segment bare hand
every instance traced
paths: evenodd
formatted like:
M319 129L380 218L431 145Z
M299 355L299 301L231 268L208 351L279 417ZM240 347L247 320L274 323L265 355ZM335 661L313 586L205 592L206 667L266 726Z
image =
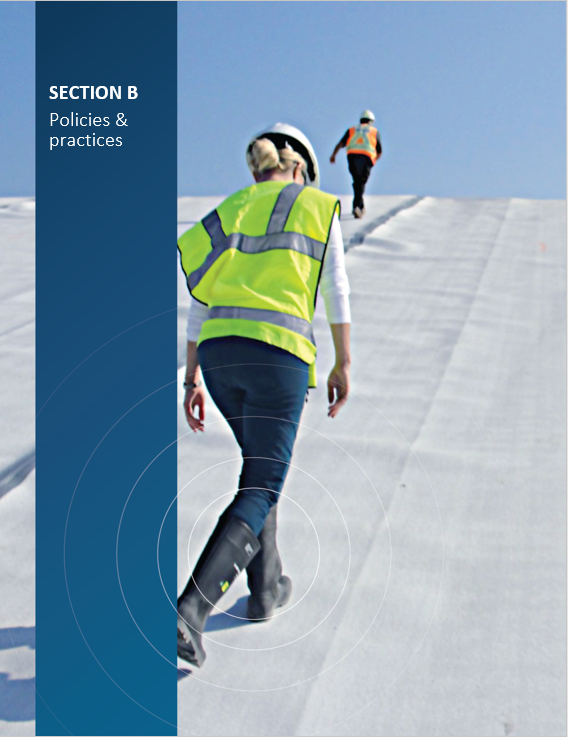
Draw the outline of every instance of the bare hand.
M336 159L335 160L335 155L332 155L330 158L330 163L333 164L334 164Z
M203 421L205 417L205 391L203 386L191 389L187 389L185 395L183 403L186 420L190 428L195 432L199 431L204 432L204 425Z
M328 416L334 418L338 413L341 408L346 402L348 397L350 384L349 371L349 367L336 364L330 373L327 384L328 388L328 399L330 403L328 410Z

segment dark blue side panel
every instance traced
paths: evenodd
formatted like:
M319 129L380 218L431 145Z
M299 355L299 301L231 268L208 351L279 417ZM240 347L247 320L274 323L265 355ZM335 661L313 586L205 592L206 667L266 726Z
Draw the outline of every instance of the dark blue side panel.
M37 735L176 735L176 387L176 2L44 2L36 6L37 60L36 109L37 199ZM136 87L137 97L128 100L128 87ZM52 85L58 89L58 98L49 100Z

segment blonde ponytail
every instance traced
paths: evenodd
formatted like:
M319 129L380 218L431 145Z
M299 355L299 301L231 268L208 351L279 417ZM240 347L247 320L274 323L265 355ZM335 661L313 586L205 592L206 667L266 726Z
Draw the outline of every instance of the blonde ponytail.
M299 163L303 165L303 171L306 172L306 164L302 156L290 148L277 149L274 143L270 140L266 138L261 138L254 141L247 151L246 157L248 166L254 174L260 174L272 170L277 169L284 172L293 168L295 164Z

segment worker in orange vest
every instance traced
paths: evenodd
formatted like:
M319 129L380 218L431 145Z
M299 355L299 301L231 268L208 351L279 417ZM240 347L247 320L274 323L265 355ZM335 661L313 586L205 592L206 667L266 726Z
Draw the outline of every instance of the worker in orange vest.
M371 110L366 110L361 113L359 125L349 128L336 146L330 158L330 163L334 164L336 155L341 148L347 148L348 167L353 179L353 187L354 195L352 212L355 218L361 218L365 212L363 196L365 190L365 186L374 165L382 153L380 137L376 128L371 125L376 119Z

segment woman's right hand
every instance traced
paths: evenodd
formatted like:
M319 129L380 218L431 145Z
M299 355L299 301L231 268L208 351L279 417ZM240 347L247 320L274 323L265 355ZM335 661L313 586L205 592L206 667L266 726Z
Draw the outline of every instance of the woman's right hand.
M328 416L334 418L347 401L350 385L349 364L336 364L329 375L327 384L328 388L328 399L330 403L328 410Z
M336 323L330 325L335 351L335 355L336 359L335 364L328 378L327 386L330 405L328 409L328 416L334 418L346 402L348 397L350 386L350 323Z
M205 404L205 390L203 386L199 386L192 389L187 389L185 395L183 403L186 420L190 428L195 432L199 431L204 432Z

